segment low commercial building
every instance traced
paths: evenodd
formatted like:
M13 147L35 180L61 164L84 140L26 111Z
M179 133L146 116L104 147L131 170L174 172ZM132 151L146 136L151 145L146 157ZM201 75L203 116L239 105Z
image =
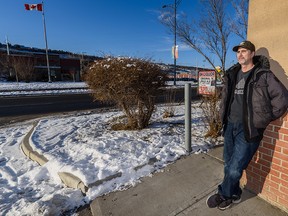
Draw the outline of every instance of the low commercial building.
M263 199L280 208L288 213L288 114L287 113L279 119L271 123L265 131L264 137L258 150L246 171L242 179L242 184ZM288 17L287 13L288 9L288 0L277 0L273 1L267 0L249 0L248 31L248 40L250 40L256 45L256 54L265 56L269 59L272 71L284 85L288 88L288 63L287 59L288 37Z

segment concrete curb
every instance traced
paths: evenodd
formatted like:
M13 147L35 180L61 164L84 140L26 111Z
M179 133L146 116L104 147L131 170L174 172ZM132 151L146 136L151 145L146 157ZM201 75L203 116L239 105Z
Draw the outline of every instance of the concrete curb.
M84 183L76 176L70 173L64 172L58 172L58 174L62 181L66 186L72 188L79 189L83 192L82 193L86 194L87 190L88 192L88 187L84 185Z
M29 143L30 136L31 136L34 130L38 123L39 122L34 122L32 128L24 138L20 146L24 154L30 159L36 162L40 165L42 166L43 165L47 162L49 160L42 155L41 155L37 152L33 150Z
M219 161L224 164L223 154L223 150L224 144L219 145L213 147L213 148L206 153L205 154Z
M58 172L58 174L60 178L64 185L68 187L81 190L83 194L87 193L88 189L93 187L98 186L106 182L122 176L121 172L114 174L103 179L97 180L97 181L86 186L81 179L71 173L65 172ZM40 121L37 121L33 123L33 127L32 128L27 134L24 138L20 146L24 154L30 159L38 163L38 164L42 166L49 161L48 160L45 156L44 156L40 154L36 151L34 151L30 144L30 138L39 122ZM146 163L138 166L133 169L136 171L147 165L151 165L158 161L157 160L156 158L152 158ZM211 157L212 157L221 161L221 158L220 153L222 148L217 148L220 150L216 151L213 151L213 153L206 153Z
M24 154L30 159L36 162L41 166L48 162L48 159L42 155L38 153L39 152L33 150L31 146L29 141L32 134L33 134L34 130L38 123L38 120L36 123L35 121L32 128L24 138L20 146ZM80 189L84 194L88 191L88 187L76 176L70 173L64 172L58 172L58 174L61 180L66 186L71 188Z
M81 190L83 194L87 194L86 193L90 187L98 186L101 184L105 182L122 176L121 172L116 173L116 174L109 176L104 179L98 180L97 181L86 186L81 179L71 173L65 172L58 172L58 174L62 182L68 187ZM48 160L48 159L36 151L34 151L29 142L31 135L33 134L34 130L37 125L39 121L33 123L33 127L32 128L27 134L24 138L20 145L20 147L24 154L30 159L36 162L40 165L42 166L49 161Z

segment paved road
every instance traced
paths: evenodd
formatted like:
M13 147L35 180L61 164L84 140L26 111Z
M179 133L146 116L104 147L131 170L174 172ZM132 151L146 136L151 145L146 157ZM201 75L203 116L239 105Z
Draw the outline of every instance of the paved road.
M36 96L8 97L0 97L0 126L6 124L35 118L53 114L67 112L72 111L93 109L100 108L109 106L106 104L101 103L98 101L94 102L92 97L88 94L69 94L65 95L58 95Z
M36 117L40 117L46 115L50 115L55 113L59 113L82 110L88 110L108 107L109 106L98 101L93 101L91 94L59 94L57 95L41 95L36 96L30 95L31 96L11 97L0 97L0 126L4 124L31 119ZM184 102L184 89L175 89L173 93L169 94L173 96L168 97L169 93L167 91L163 91L162 95L157 98L157 103L172 102L173 98L177 102ZM192 97L196 99L196 90L192 88Z
M60 95L34 96L10 97L0 97L0 117L17 116L24 115L37 114L52 113L59 112L76 110L91 109L100 107L105 105L98 102L93 102L92 97L88 94L66 94L68 95L58 94Z

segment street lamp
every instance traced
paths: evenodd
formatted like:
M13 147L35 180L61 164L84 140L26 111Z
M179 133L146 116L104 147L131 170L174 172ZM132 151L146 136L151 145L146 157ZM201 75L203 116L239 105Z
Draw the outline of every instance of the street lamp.
M173 49L174 65L174 85L176 85L176 30L177 22L176 18L177 12L177 7L179 4L181 0L174 0L174 5L163 5L162 8L170 7L174 9L174 45Z

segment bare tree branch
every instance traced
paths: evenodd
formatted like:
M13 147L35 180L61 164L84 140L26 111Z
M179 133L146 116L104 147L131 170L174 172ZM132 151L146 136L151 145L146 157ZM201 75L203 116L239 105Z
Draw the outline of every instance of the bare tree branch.
M226 4L226 0L201 0L201 2L206 11L202 11L199 21L192 24L183 19L177 21L176 25L176 29L178 37L183 43L189 46L204 57L204 58L214 69L216 66L213 59L209 55L209 53L220 61L223 71L225 71L225 67L227 50L227 44L229 36L231 31L226 19L225 8ZM174 32L175 23L172 15L167 13L162 16L161 22L172 32Z
M185 19L177 17L177 22L175 23L172 11L163 13L161 19L160 18L161 23L165 25L171 33L174 33L175 25L176 23L176 32L179 40L190 47L203 56L206 61L214 68L218 67L214 62L214 57L216 62L220 62L222 70L225 72L226 59L230 34L233 33L244 39L246 39L248 18L248 8L249 0L234 0L230 1L226 0L200 0L201 3L204 9L200 14L200 20L189 23ZM230 2L235 10L233 19L228 16L229 12L227 11L227 7Z
M248 12L249 0L231 0L231 3L234 9L235 9L236 15L232 20L231 18L231 31L244 40L245 40L247 36L248 20Z
M14 69L16 74L16 79L18 83L18 79L25 80L23 81L29 82L31 81L33 74L34 68L34 64L33 60L29 57L23 56L15 56L15 54L12 58L12 65Z
M9 74L11 66L11 62L9 60L9 56L5 54L1 53L0 54L0 77L9 77L10 74Z

